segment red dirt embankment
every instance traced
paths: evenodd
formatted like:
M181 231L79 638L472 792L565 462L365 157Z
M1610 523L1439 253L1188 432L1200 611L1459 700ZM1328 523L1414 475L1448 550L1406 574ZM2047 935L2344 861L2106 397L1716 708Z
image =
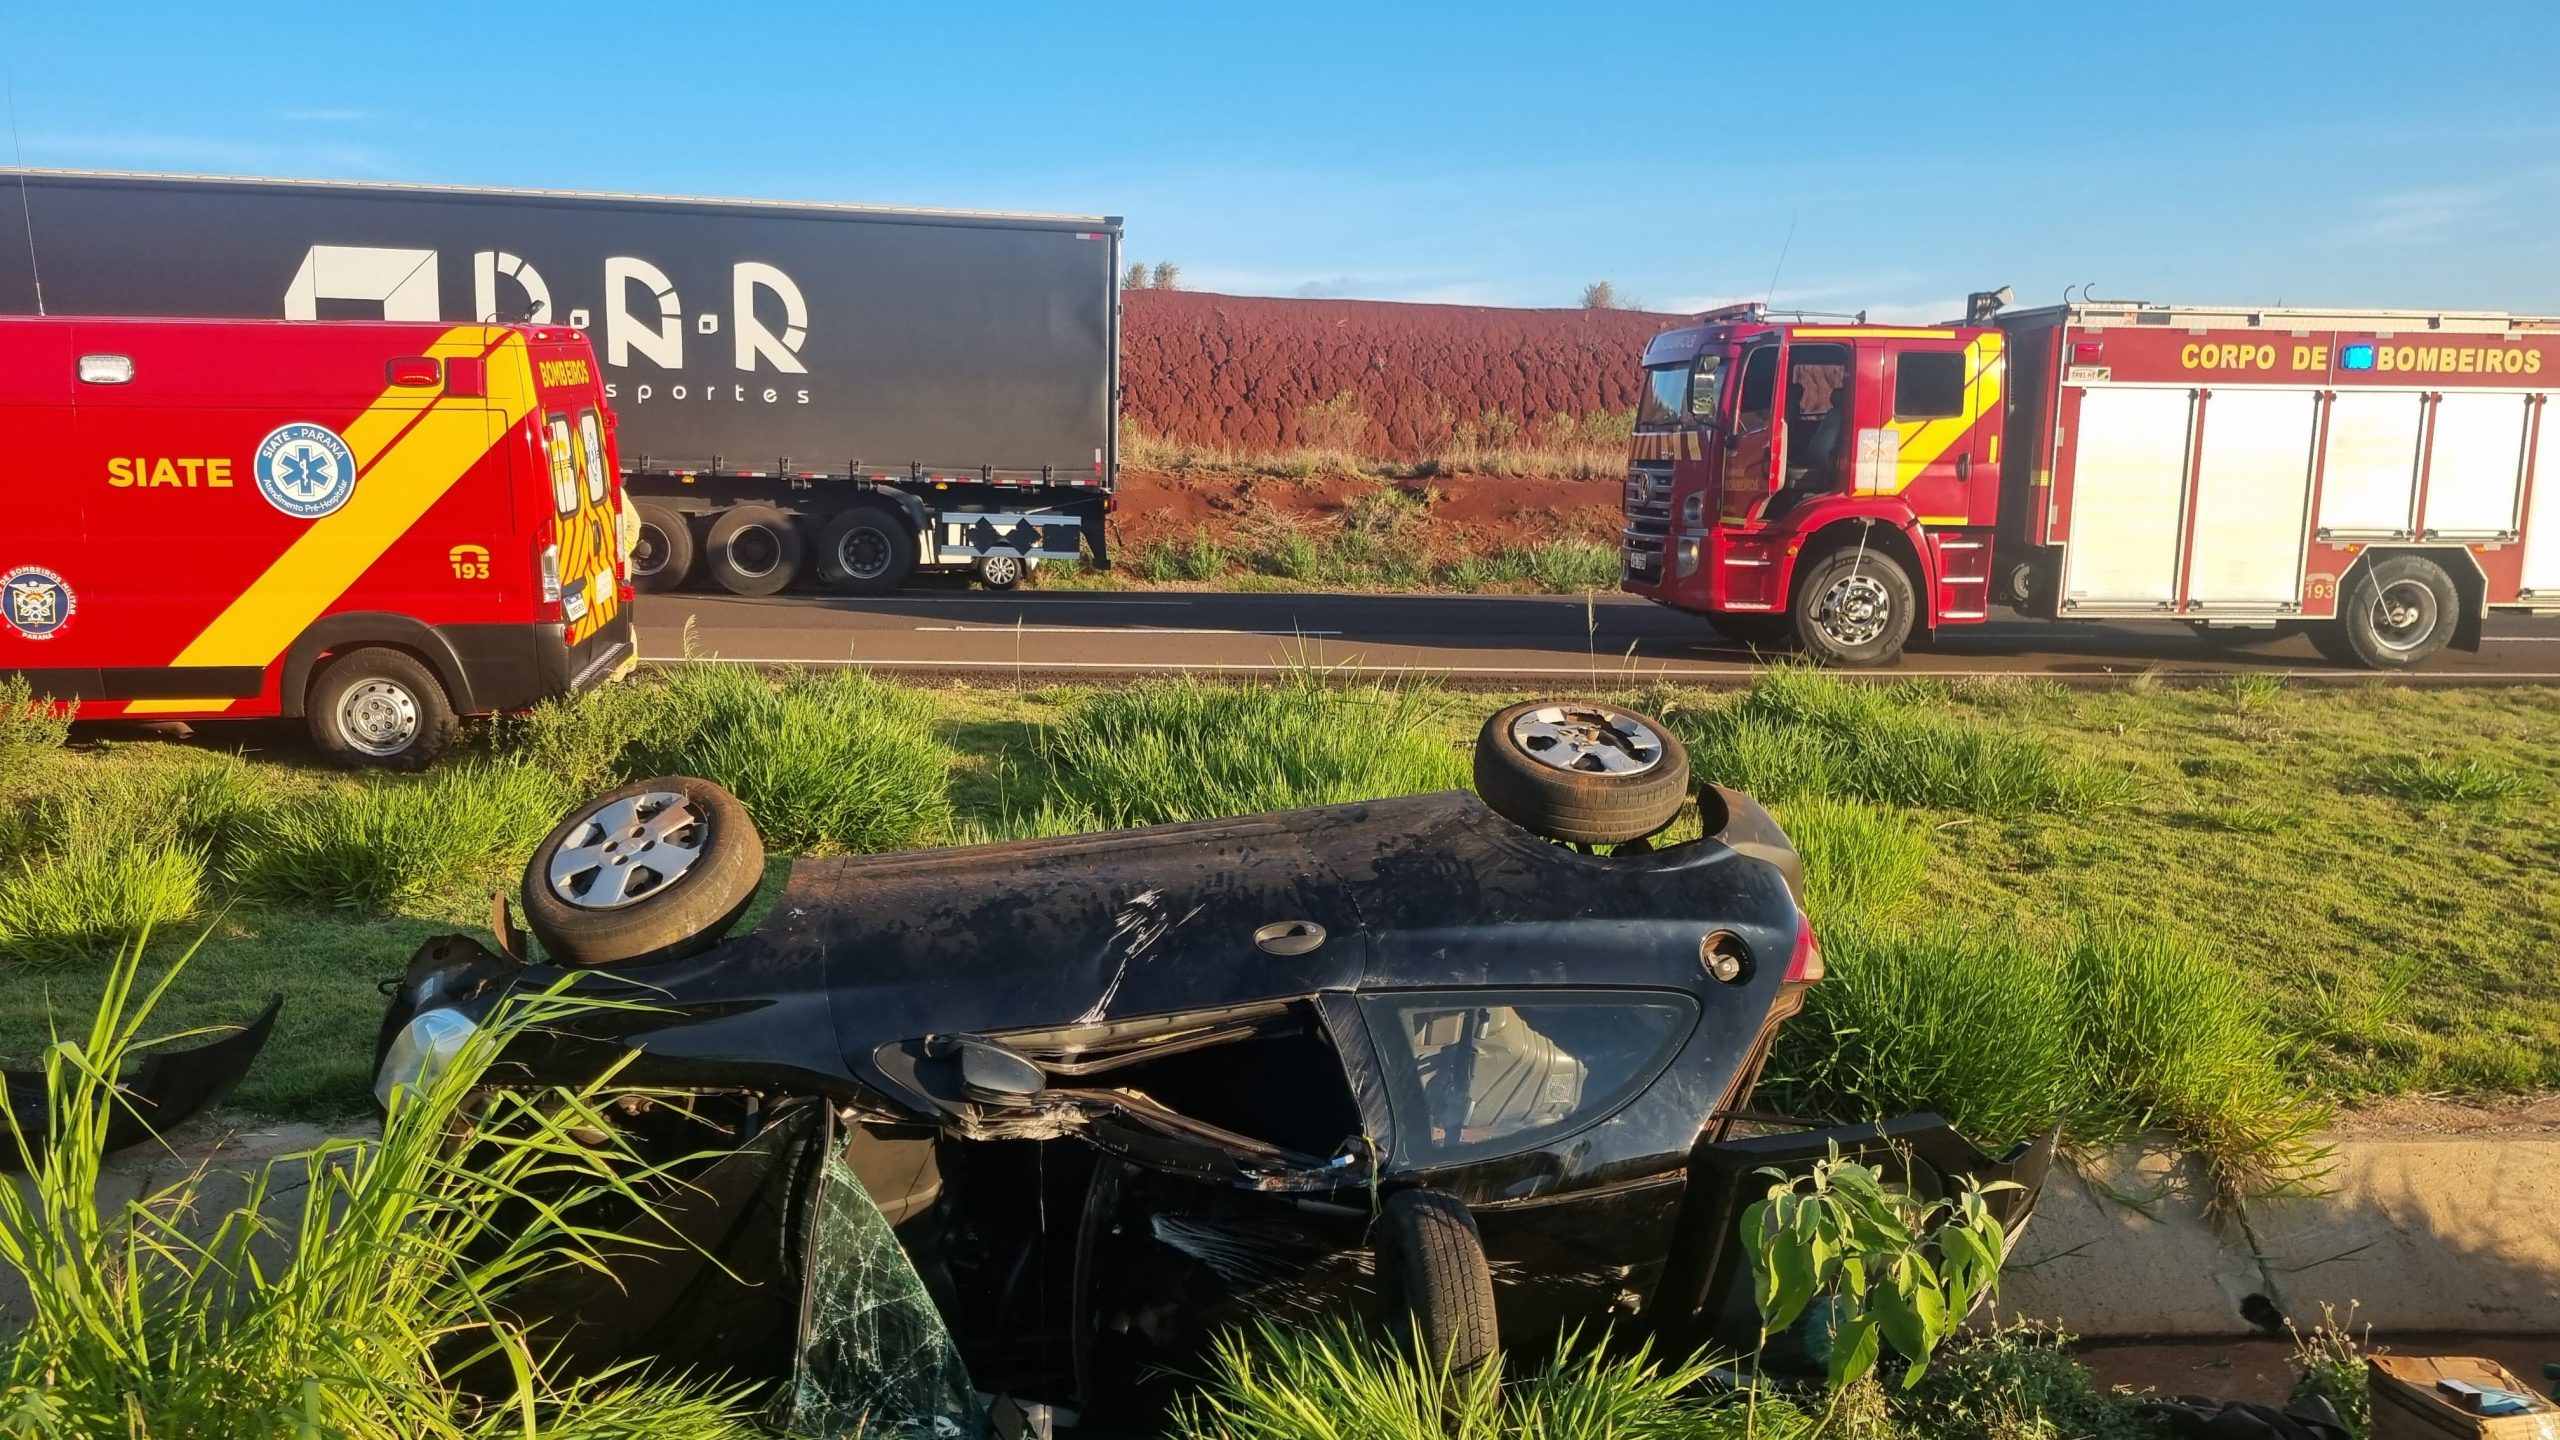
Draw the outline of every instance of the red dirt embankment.
M1346 448L1383 460L1435 456L1457 436L1457 427L1497 411L1521 425L1524 440L1549 416L1585 417L1630 409L1635 403L1642 347L1651 336L1684 317L1616 310L1500 308L1351 300L1304 300L1145 290L1124 292L1123 414L1147 435L1244 453ZM1364 437L1337 435L1338 421L1319 414L1307 428L1308 410L1346 394L1369 421Z
M1126 550L1158 542L1181 543L1200 530L1231 550L1250 546L1255 528L1279 522L1322 535L1341 525L1356 504L1387 489L1399 489L1423 503L1410 544L1434 561L1568 540L1614 544L1621 521L1617 483L1471 476L1436 482L1396 482L1335 474L1296 479L1230 474L1176 474L1130 469L1121 472L1114 542Z

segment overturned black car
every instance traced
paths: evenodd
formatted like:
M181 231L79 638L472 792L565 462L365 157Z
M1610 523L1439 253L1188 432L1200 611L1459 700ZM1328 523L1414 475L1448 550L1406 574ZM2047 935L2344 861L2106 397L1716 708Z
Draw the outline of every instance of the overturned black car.
M1734 1230L1766 1167L1864 1151L1932 1190L1960 1175L2025 1182L1995 1200L2021 1223L2051 1145L1989 1159L1929 1117L1826 1131L1751 1124L1746 1105L1776 1031L1823 973L1794 848L1751 798L1689 781L1687 759L1666 726L1603 704L1541 701L1496 713L1477 741L1477 789L1150 829L885 856L801 861L760 926L723 939L758 884L762 851L739 803L713 785L677 776L623 787L572 814L534 854L522 900L545 962L502 924L498 951L457 935L424 946L396 991L377 1050L379 1094L431 1073L507 994L556 986L629 1003L526 1039L508 1052L510 1082L577 1083L629 1058L617 1082L686 1096L683 1124L628 1106L633 1145L713 1150L661 1208L677 1242L634 1251L608 1285L580 1272L529 1304L579 1364L649 1356L825 1387L812 1368L939 1364L913 1329L944 1326L974 1388L1099 1412L1143 1412L1220 1328L1251 1318L1343 1311L1405 1315L1459 1364L1590 1321L1678 1346L1749 1344L1757 1330ZM930 1314L884 1319L880 1297L904 1285Z

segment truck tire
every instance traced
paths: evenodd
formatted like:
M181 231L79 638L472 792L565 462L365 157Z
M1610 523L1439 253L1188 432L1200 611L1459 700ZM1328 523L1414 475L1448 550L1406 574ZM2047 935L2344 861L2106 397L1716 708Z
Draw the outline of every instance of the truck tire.
M2460 621L2460 592L2447 571L2434 560L2412 554L2383 558L2361 567L2341 592L2337 634L2347 654L2335 657L2378 670L2402 670L2416 667L2436 655L2451 641Z
M635 589L655 594L680 588L692 580L698 549L689 516L653 501L641 501L636 504L640 532L629 562Z
M1691 769L1679 737L1658 721L1612 705L1576 700L1527 701L1498 711L1486 721L1476 742L1473 771L1477 792L1496 813L1546 838L1586 844L1618 844L1653 835L1671 822L1687 799Z
M780 509L762 504L744 504L723 509L714 520L706 538L704 562L712 578L724 589L741 597L777 594L797 579L805 559L805 546L795 518Z
M1020 556L1007 553L983 555L977 562L975 568L977 578L984 587L991 590L1011 590L1019 585L1027 573L1027 562Z
M1755 649L1772 650L1791 645L1794 639L1794 622L1790 615L1779 612L1766 613L1716 613L1709 618L1713 628L1724 638Z
M903 585L917 565L917 536L904 517L886 505L865 502L852 505L829 520L821 532L817 560L818 575L829 588L851 594L872 595L891 593Z
M429 764L451 738L457 719L440 681L424 663L404 652L380 646L351 650L328 661L314 677L306 694L305 717L316 747L334 763L351 767L417 770Z
M1822 664L1846 667L1889 666L1899 658L1916 622L1917 592L1908 573L1898 561L1873 547L1852 546L1826 555L1799 574L1790 611L1797 642L1807 655Z
M578 806L536 847L525 869L521 891L524 919L553 962L567 966L590 967L680 958L715 945L751 900L762 878L765 850L744 805L719 785L691 776L666 776L626 784Z
M1375 1249L1381 1294L1389 1325L1410 1325L1422 1347L1427 1364L1444 1368L1451 1379L1463 1379L1494 1358L1500 1348L1493 1280L1478 1228L1466 1206L1453 1195L1433 1189L1406 1189L1389 1195L1381 1208Z

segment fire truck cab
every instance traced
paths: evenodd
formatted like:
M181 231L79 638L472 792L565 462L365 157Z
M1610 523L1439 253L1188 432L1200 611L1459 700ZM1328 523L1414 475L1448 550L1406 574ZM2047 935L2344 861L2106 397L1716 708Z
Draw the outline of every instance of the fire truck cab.
M2544 416L2560 367L2560 321L2497 314L2206 308L2094 300L2005 314L2006 290L1972 296L1967 323L1906 328L1733 307L1656 337L1648 347L1625 496L1622 588L1711 619L1727 636L1756 645L1794 645L1825 664L1888 665L1915 635L1984 620L1995 602L2037 619L2174 618L2215 639L2304 631L2329 659L2381 669L2414 667L2449 645L2475 648L2490 609L2560 610L2560 443Z

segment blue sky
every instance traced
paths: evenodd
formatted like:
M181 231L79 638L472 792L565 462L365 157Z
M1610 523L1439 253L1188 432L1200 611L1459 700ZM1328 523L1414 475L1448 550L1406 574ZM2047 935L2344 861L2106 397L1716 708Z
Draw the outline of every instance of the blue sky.
M2101 294L2176 300L2560 311L2560 3L2092 4L1442 4L672 5L218 5L0 0L0 62L13 78L18 149L28 164L801 198L1126 215L1131 256L1178 261L1190 288L1504 304L1569 304L1595 278L1663 309L1747 296L1903 318L1942 318L1966 290L2009 282L2027 302L2091 281Z

